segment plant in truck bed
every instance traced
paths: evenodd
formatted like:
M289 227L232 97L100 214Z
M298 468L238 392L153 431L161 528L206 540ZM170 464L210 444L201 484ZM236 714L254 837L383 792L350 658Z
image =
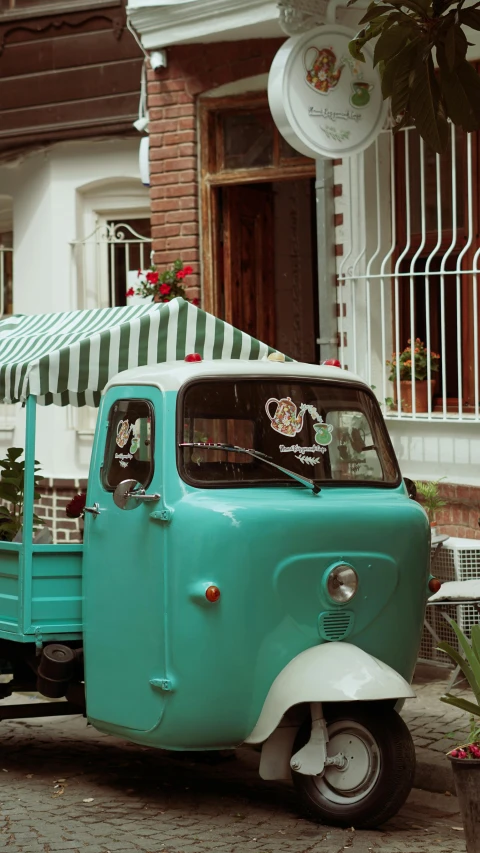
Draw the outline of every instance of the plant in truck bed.
M22 448L8 448L6 457L0 461L1 476L0 481L0 500L2 504L0 508L0 540L7 541L12 541L21 529L23 524L25 461L18 461L24 452ZM38 500L40 496L37 487L42 478L35 474L35 486L34 499ZM34 514L33 520L34 528L43 522ZM35 461L35 470L39 469L39 463Z

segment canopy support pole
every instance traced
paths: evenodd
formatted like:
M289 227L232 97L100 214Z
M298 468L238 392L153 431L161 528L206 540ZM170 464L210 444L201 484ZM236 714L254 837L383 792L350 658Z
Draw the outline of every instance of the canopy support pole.
M22 624L23 633L27 633L31 627L32 586L33 534L34 499L35 485L35 449L36 427L36 396L27 396L26 407L25 457L23 520L22 530L23 572L23 587L20 591L20 607L23 605Z

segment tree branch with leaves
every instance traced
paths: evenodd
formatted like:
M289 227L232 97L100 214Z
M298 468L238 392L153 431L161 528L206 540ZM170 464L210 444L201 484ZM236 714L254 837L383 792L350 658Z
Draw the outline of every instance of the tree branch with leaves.
M413 124L425 141L434 151L441 153L446 150L449 138L449 120L469 133L480 128L480 76L466 58L469 43L463 28L480 29L480 2L464 7L465 0L387 0L371 3L360 22L362 28L350 43L350 52L355 59L365 61L363 48L372 39L377 39L374 50L374 65L378 66L382 81L383 99L390 98L395 131ZM357 0L350 0L349 6L354 5Z

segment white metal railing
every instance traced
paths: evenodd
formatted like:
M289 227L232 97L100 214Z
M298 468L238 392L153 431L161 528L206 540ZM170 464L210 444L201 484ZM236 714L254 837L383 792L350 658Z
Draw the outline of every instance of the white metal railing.
M11 247L7 247L0 243L0 318L5 314L7 289L11 290L12 283L10 274L7 263L7 259L11 259L13 255L13 250Z
M100 221L93 232L84 238L71 242L74 271L76 276L79 301L81 307L109 307L124 303L124 296L127 290L135 284L138 270L147 268L151 265L152 249L152 239L139 233L127 222L110 222Z
M441 157L430 153L414 129L404 129L394 138L390 130L385 130L367 151L344 161L342 178L344 206L343 255L338 269L340 361L362 376L373 386L388 418L434 420L480 420L479 284L480 262L480 225L474 189L474 165L478 143L476 134L458 134L452 125L450 153ZM426 406L421 407L419 383L411 383L411 405L404 398L406 392L398 366L401 352L419 337L427 350L425 378L429 391ZM439 371L433 372L430 355L433 351L440 354ZM412 345L412 372L421 365ZM397 369L388 368L386 362L396 358Z

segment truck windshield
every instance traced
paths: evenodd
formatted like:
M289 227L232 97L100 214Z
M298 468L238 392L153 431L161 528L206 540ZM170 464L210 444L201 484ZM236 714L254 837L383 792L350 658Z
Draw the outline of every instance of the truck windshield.
M259 378L232 379L201 379L188 385L179 401L178 418L178 462L181 475L187 482L200 487L275 485L298 485L285 473L265 464L253 456L209 447L203 448L198 444L224 444L253 449L278 465L318 483L395 486L400 483L401 477L379 406L373 395L364 388L347 383L337 383L290 378L282 381Z

